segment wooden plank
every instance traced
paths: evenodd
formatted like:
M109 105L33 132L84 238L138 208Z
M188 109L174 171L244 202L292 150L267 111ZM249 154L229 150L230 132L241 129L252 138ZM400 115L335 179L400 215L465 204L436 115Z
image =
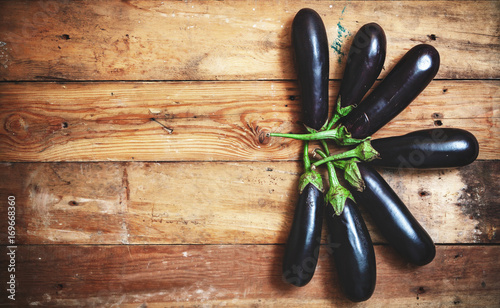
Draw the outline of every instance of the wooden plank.
M296 160L300 158L302 142L281 138L265 138L266 132L303 132L300 122L300 100L295 82L256 81L252 82L181 82L133 83L0 83L0 161L119 161L128 160L151 161L211 161L216 160L239 161ZM412 104L389 124L377 133L374 138L404 134L415 130L434 127L454 127L468 129L478 138L480 145L480 159L498 159L500 151L499 131L500 81L434 81ZM330 92L332 105L338 91L339 82L332 82Z
M80 306L159 307L240 306L281 306L302 307L311 305L318 306L348 306L353 305L341 295L328 247L322 246L318 267L312 281L303 288L292 287L281 280L282 245L166 245L153 246L131 245L107 246L54 246L50 245L34 246L18 246L16 253L16 303L22 306L35 305L49 305L69 307ZM497 307L500 303L498 274L500 276L500 246L438 246L435 260L427 266L421 267L410 266L388 247L377 246L375 250L377 261L377 284L373 297L368 301L355 306L360 307L374 306L393 307L423 305L430 307L454 306L477 307ZM1 253L0 259L4 265L8 257L6 253Z
M3 13L0 22L0 80L227 80L294 79L290 41L290 26L295 13L303 7L312 7L320 13L324 21L331 49L331 78L341 79L346 54L353 36L362 24L375 21L385 29L388 41L386 69L390 69L407 50L419 43L430 43L438 49L442 56L441 69L437 78L456 79L478 79L499 78L500 64L498 53L500 12L498 1L316 1L312 3L308 1L199 1L195 2L177 1L94 1L38 1L0 1L0 9Z
M16 223L18 241L22 244L264 244L285 243L298 197L297 186L302 167L299 162L187 162L181 163L22 163L0 164L0 200L7 200L9 195L15 196L18 205ZM498 243L497 229L500 224L498 183L500 171L500 161L478 161L463 168L421 171L380 170L383 175L436 243ZM385 242L367 214L363 213L373 240L377 243ZM0 220L0 244L7 244L7 220ZM0 217L7 217L7 207L0 207ZM323 233L323 243L326 237L326 228Z

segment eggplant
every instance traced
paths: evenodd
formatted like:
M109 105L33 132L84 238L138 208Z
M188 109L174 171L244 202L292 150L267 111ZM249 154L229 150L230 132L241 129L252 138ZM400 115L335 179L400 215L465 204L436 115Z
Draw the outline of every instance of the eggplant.
M302 120L306 127L316 130L320 130L326 123L328 119L328 105L329 59L329 49L326 31L321 18L318 13L313 10L308 8L303 8L297 13L292 24L292 44L294 52L294 59L298 80L302 110Z
M328 120L328 105L329 49L325 27L318 13L311 9L306 8L299 11L294 18L292 25L292 44L294 52L294 60L298 76L298 81L301 98L303 122L308 130L321 130ZM300 180L300 193L288 239L286 244L283 262L283 279L287 282L299 287L306 285L313 277L318 260L320 247L324 208L325 203L321 176L317 171L311 170L307 141L304 146L304 163L305 171Z
M429 263L434 259L436 251L433 241L425 230L414 217L405 205L389 185L375 169L366 163L358 163L359 170L365 185L364 191L360 192L354 189L352 191L356 201L363 206L372 218L373 221L391 246L401 255L413 264L421 266Z
M474 135L465 130L452 128L436 128L416 131L405 135L372 140L371 145L380 155L379 159L372 160L371 164L385 167L404 168L443 168L464 166L471 163L477 158L479 151L479 147L478 142Z
M355 35L347 57L347 61L342 80L337 101L339 101L342 107L352 106L357 106L370 88L374 84L382 69L384 64L386 53L386 37L382 28L377 23L369 23L362 26Z
M349 115L342 119L342 123L353 138L363 139L372 135L396 116L405 108L420 94L436 75L439 68L440 60L439 54L433 46L425 44L421 44L414 47L407 52L384 79Z
M286 244L283 262L283 279L289 283L299 287L306 285L313 277L318 260L320 247L323 218L323 214L325 205L324 200L324 193L310 182L305 187L300 194L298 203L296 207L292 224L288 239Z
M338 275L338 279L344 293L349 300L356 302L365 301L369 299L374 292L376 281L376 266L374 250L370 235L359 210L357 206L352 199L348 198L345 203L343 211L339 216L335 215L335 211L331 205L327 206L326 220L329 233L328 239L329 247L333 248L332 252L336 268Z

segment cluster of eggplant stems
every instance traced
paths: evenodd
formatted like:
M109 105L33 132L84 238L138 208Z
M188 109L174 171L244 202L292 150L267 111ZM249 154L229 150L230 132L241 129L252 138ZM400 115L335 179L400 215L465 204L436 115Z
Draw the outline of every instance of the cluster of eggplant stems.
M305 170L299 182L300 190L299 200L285 248L283 264L283 280L297 286L304 286L312 279L319 256L324 204L329 204L326 208L329 234L327 247L334 258L340 284L346 297L355 302L367 300L375 290L376 266L373 246L370 236L350 191L341 185L335 173L335 167L343 170L346 181L356 189L352 190L357 199L361 198L363 203L371 203L366 209L388 242L412 264L424 265L432 261L435 255L435 247L433 241L382 177L371 167L362 162L374 160L394 165L399 157L406 157L414 152L417 139L430 135L433 139L425 145L433 149L432 158L420 162L419 168L458 166L472 162L477 156L478 150L477 141L470 133L456 129L424 130L397 137L377 139L379 147L370 141L370 136L386 124L410 104L435 76L439 67L439 54L432 45L420 44L409 50L383 80L368 96L364 97L381 72L385 60L386 48L385 33L377 23L370 23L362 26L354 37L349 52L336 107L330 120L328 118L329 47L324 26L320 16L313 9L302 9L296 15L292 24L292 43L302 106L302 117L309 134L292 134L270 133L268 137L286 137L305 141L303 156ZM322 178L315 168L323 164L327 165L330 186L325 199ZM312 140L320 141L323 148L314 151L322 158L311 163L308 142ZM337 145L356 147L339 154L331 155L326 140L334 140ZM390 148L391 144L400 148L398 155Z

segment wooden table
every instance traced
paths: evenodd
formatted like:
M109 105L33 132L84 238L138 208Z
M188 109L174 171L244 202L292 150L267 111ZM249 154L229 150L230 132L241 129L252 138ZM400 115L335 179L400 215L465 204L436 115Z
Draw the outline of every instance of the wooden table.
M494 1L76 1L0 1L0 186L1 304L70 306L147 307L261 306L349 306L340 290L330 254L323 248L314 280L302 289L289 286L281 280L281 260L297 197L302 142L264 136L267 131L301 131L299 94L291 55L290 26L295 13L302 7L313 7L323 18L331 46L330 100L334 103L352 37L363 23L378 22L386 32L389 47L382 79L408 49L420 43L432 44L441 54L441 68L433 83L403 112L373 136L379 138L437 126L463 128L473 133L481 143L478 160L467 167L426 171L378 169L437 243L437 256L431 264L418 268L405 263L386 242L365 214L376 252L378 277L374 297L358 306L500 306L499 177L500 2ZM15 236L8 237L9 199L15 199ZM9 299L5 286L15 273L15 302Z

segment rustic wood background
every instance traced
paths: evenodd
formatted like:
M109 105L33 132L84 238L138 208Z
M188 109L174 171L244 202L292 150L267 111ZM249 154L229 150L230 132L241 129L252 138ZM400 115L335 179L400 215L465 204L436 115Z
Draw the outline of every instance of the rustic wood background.
M500 306L499 175L500 1L124 1L59 1L0 1L0 243L3 247L0 256L0 305L15 304L7 298L7 196L16 197L16 302L20 305L139 307L270 306L429 306L496 307ZM435 81L402 113L373 137L384 137L437 126L463 128L472 132L480 142L479 160L463 168L423 171L379 169L438 245L436 260L424 267L410 266L389 247L365 214L376 248L378 279L374 295L368 302L352 305L341 295L331 257L323 250L314 280L304 288L289 287L280 278L281 259L297 196L301 142L264 136L267 131L300 131L300 103L291 56L290 26L295 13L304 6L316 9L323 18L331 46L331 100L335 99L352 36L363 23L378 22L385 30L389 44L382 79L404 53L418 43L432 44L440 51L442 65Z

